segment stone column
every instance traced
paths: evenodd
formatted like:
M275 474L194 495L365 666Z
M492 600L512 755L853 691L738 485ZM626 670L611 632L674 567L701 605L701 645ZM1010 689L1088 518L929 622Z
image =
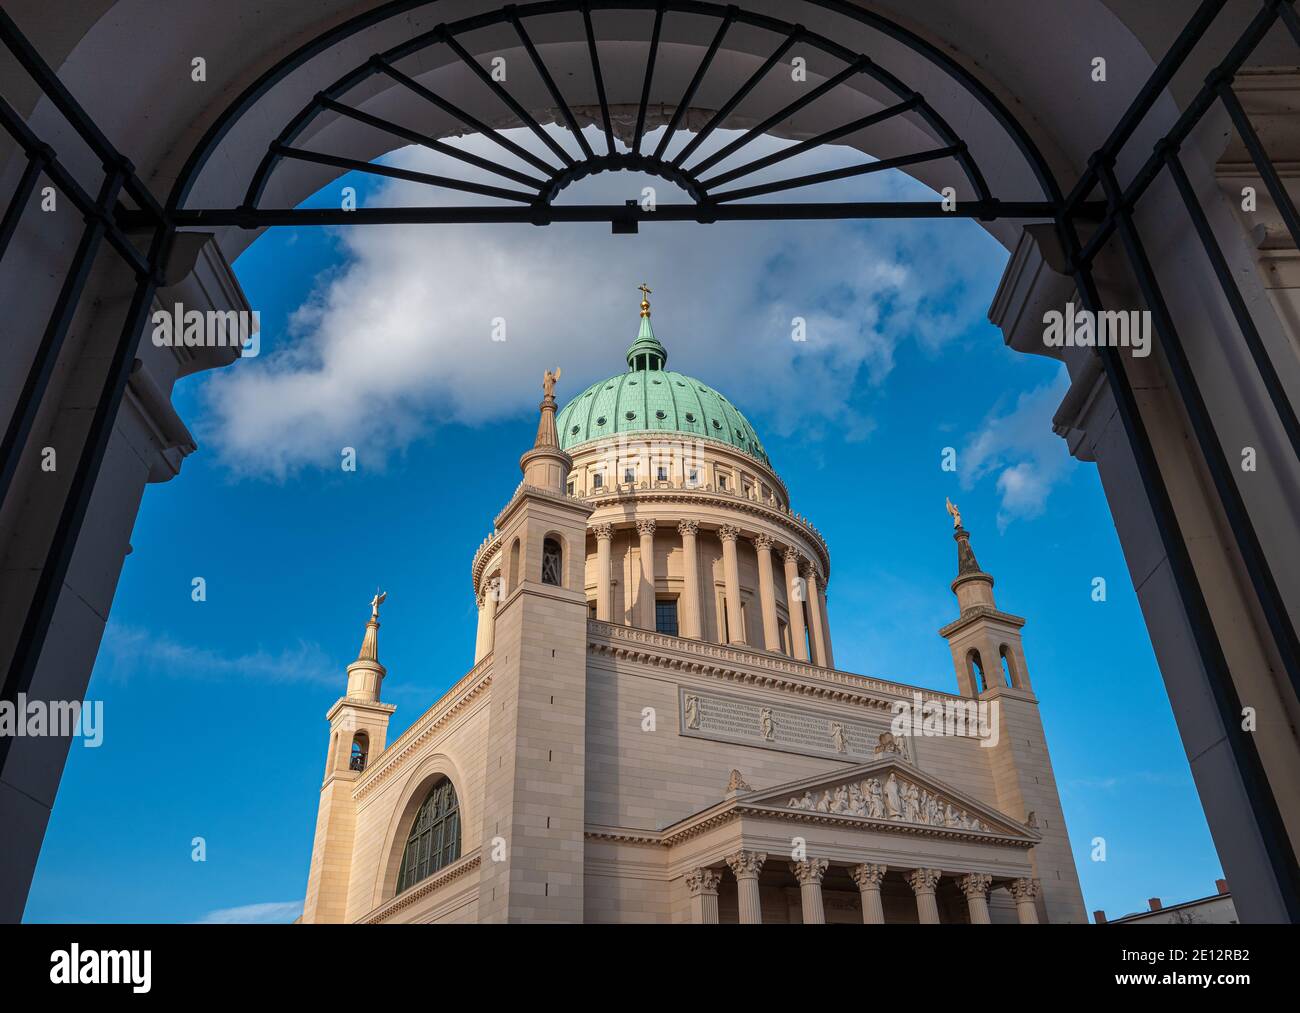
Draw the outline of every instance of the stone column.
M495 616L500 590L500 577L495 577L486 582L479 614L478 636L476 640L476 649L475 664L493 650L495 630Z
M682 538L683 552L683 587L679 620L679 632L684 637L694 639L702 639L702 629L699 586L699 574L697 550L697 536L700 524L692 519L679 522L677 529Z
M822 667L828 667L825 640L823 630L817 569L811 561L805 560L801 567L801 572L805 579L807 588L808 611L812 627L810 639L813 650L814 663Z
M860 891L862 914L864 924L884 924L884 915L881 897L881 884L887 868L884 864L863 864L853 867L851 874Z
M987 901L987 897L991 882L991 876L986 874L967 874L957 881L967 900L970 920L971 924L991 924Z
M653 537L656 527L655 520L637 520L636 526L640 539L640 547L641 575L637 603L638 624L641 628L653 631L655 627L654 543Z
M933 869L917 869L912 871L908 877L908 881L914 891L916 897L919 923L924 924L938 924L940 920L935 893L942 871Z
M738 557L736 544L741 531L733 525L722 525L718 531L723 545L725 591L727 623L730 643L741 645L746 643L740 595Z
M767 857L766 853L759 853L742 850L726 857L725 860L735 876L738 886L739 922L744 923L762 923L760 891L758 881L760 871Z
M610 622L612 611L611 576L611 546L613 535L613 525L606 523L593 526L593 532L597 541L597 570L596 619L605 622Z
M818 588L818 603L820 611L822 624L822 635L824 644L826 661L825 667L834 669L834 662L829 620L826 583L825 582Z
M721 878L721 872L706 868L698 868L689 872L685 878L692 899L691 904L692 922L696 924L719 924L718 902L718 888Z
M797 660L808 661L804 616L801 600L807 593L798 591L798 567L801 556L797 549L788 546L783 552L786 586L787 603L790 617L790 627L793 655Z
M758 561L758 570L764 645L766 650L779 653L782 649L779 633L774 586L772 563L772 549L774 541L769 535L759 534L754 540Z
M802 907L802 920L804 924L824 924L825 920L821 884L829 862L824 859L810 859L805 861L789 863L791 871L799 882Z
M1035 901L1040 889L1039 883L1035 880L1027 878L1022 878L1014 881L1011 885L1011 892L1016 904L1018 919L1021 924L1039 924Z

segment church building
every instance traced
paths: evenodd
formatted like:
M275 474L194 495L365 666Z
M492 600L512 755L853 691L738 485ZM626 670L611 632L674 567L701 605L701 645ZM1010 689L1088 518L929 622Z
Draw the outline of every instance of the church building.
M626 370L583 391L557 412L558 370L546 373L536 437L519 461L523 476L473 557L470 575L479 610L475 657L462 678L390 744L378 643L380 595L376 595L358 657L347 669L346 693L328 711L329 741L302 922L1027 923L1087 921L1021 634L1025 619L1000 610L954 506L956 616L938 632L949 644L957 692L937 692L836 669L827 599L831 554L819 530L798 511L748 418L720 392L691 376L666 369L669 354L654 334L644 285L639 332L626 353Z

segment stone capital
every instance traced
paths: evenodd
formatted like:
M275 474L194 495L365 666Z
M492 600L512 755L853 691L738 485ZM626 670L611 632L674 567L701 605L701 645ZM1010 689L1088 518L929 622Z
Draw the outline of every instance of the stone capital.
M807 581L820 583L820 576L817 567L811 560L804 558L799 561L799 572Z
M686 874L685 881L691 896L710 895L717 894L722 875L720 871L707 868L696 868Z
M603 523L592 526L592 532L598 540L612 540L614 529L612 524L608 523Z
M678 523L677 530L682 537L689 536L694 537L698 534L699 528L699 522L694 520L683 520Z
M759 534L753 539L753 543L756 549L760 551L769 551L773 548L775 541L770 535L764 534Z
M636 527L638 534L642 537L652 536L655 532L656 528L656 521L652 519L636 520Z
M803 861L789 863L790 870L801 886L808 885L820 885L829 863L827 859L810 859Z
M1010 891L1016 901L1031 901L1037 897L1040 891L1040 885L1038 881L1030 878L1021 878L1013 881L1010 885Z
M879 890L884 876L887 870L887 866L883 864L876 864L868 863L855 866L851 869L851 875L856 885L862 890L872 889Z
M768 856L764 853L742 850L725 857L726 862L737 879L757 879L763 865Z
M797 566L804 558L801 552L797 549L791 546L787 546L782 552L783 558L786 563L792 563Z
M967 874L957 878L958 885L967 898L978 897L986 899L991 885L992 879L991 875L985 874Z
M906 877L915 894L934 893L942 875L941 870L920 868L914 870Z
M733 525L725 524L719 527L718 532L719 538L724 542L736 542L740 536L740 529Z

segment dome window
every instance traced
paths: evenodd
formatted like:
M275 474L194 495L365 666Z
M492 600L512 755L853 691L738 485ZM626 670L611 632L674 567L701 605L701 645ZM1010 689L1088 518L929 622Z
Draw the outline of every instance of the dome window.
M656 385L662 385L662 381L658 379L655 379L651 381L651 382Z
M717 430L721 430L722 428L721 423L717 419L713 419L712 422L713 427Z
M632 381L628 381L628 385L631 386L636 386L638 381L634 380L630 380Z
M601 416L596 419L596 425L599 427L603 427L606 423L607 419L603 416Z
M625 414L625 419L629 421L633 421L636 417L636 413L633 411L626 411Z
M687 412L685 415L685 420L689 423L693 423L697 420L693 413Z
M664 420L666 417L666 413L662 410L657 410L655 413L655 417L659 420Z
M579 425L572 426L570 431L572 435L576 435L579 433L580 427Z

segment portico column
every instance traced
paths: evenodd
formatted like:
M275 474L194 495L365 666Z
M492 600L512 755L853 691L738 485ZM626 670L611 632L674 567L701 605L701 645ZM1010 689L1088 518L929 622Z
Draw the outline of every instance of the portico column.
M740 597L738 558L736 544L740 534L739 529L731 525L722 525L718 531L723 545L723 552L728 642L742 645L746 643Z
M804 616L802 601L806 594L806 587L801 590L798 566L801 556L797 549L789 547L783 551L787 602L790 620L793 655L797 660L808 661Z
M494 649L495 615L499 594L500 578L494 578L488 581L485 587L479 612L478 634L476 640L475 664Z
M772 549L774 541L769 535L761 534L753 539L758 561L759 588L765 650L779 652L782 648L779 635L772 565Z
M862 914L864 924L884 924L884 915L881 897L881 883L887 868L884 864L861 864L851 869L851 875L860 891Z
M992 877L986 874L969 874L959 878L958 883L967 900L970 922L974 924L991 924L987 900L988 891L991 885Z
M818 587L818 603L822 625L822 634L824 645L826 662L825 667L834 668L833 650L829 622L826 581Z
M938 924L940 920L935 893L942 871L934 869L916 869L911 872L907 879L916 897L919 923L924 924Z
M818 589L818 576L816 566L810 561L805 560L801 568L807 587L808 611L811 623L811 641L815 664L822 667L828 667L820 604L820 593Z
M610 559L613 534L613 526L607 523L595 525L593 531L597 541L597 570L596 619L609 623L612 611Z
M1014 881L1011 885L1011 891L1016 904L1018 919L1021 924L1039 924L1035 900L1040 889L1038 881L1027 878L1022 878Z
M825 924L825 919L821 884L829 862L824 859L810 859L799 862L790 862L790 868L800 885L802 909L802 919L804 924Z
M683 637L694 639L702 639L702 628L700 607L698 557L697 553L697 536L700 524L692 519L679 522L677 529L682 538L683 552L683 584L679 630Z
M739 921L743 923L762 923L760 890L758 882L759 874L767 857L766 853L759 853L742 850L726 857L725 861L731 869L737 881L738 893Z
M655 630L655 619L654 546L653 538L656 527L655 520L637 520L636 526L640 539L641 578L637 604L638 624L642 629Z
M696 924L719 924L718 900L718 888L721 878L721 872L707 868L698 868L689 872L685 878L692 899L691 904L692 922Z

